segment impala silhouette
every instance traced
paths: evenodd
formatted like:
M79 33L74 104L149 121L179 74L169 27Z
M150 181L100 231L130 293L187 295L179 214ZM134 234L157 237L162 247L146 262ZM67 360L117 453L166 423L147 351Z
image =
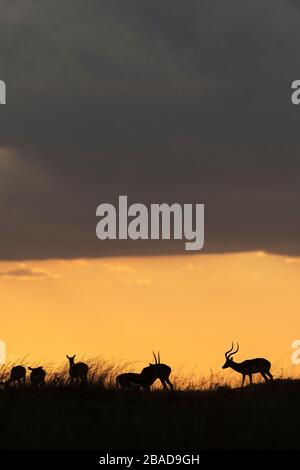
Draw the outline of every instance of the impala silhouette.
M87 382L87 376L89 368L88 365L82 362L75 363L75 359L76 355L72 356L65 356L68 358L69 362L69 373L71 382L75 381L74 380L78 383L80 380L83 384Z
M267 359L261 358L257 358L243 361L239 363L234 361L232 357L235 354L239 351L239 345L237 342L237 349L233 352L233 342L231 349L225 352L225 356L226 360L222 368L231 368L242 375L242 388L245 381L246 374L249 378L249 381L252 385L252 374L260 373L266 382L273 379L273 377L270 371L271 363Z
M116 383L118 387L124 390L137 390L143 388L145 391L150 389L151 383L148 382L145 377L142 377L142 375L138 373L121 373L123 374L118 375L116 379Z
M28 367L28 368L31 372L30 377L31 385L34 386L44 385L46 373L42 366L34 368Z
M160 359L160 353L158 352L157 358L154 352L153 353L155 363L153 364L149 363L149 366L143 369L141 373L142 377L147 379L151 384L155 382L156 378L160 380L164 389L164 390L168 390L168 385L170 388L170 390L173 390L173 385L170 380L169 377L171 373L171 368L165 364L161 364Z
M149 365L142 370L140 374L136 373L125 373L121 374L116 378L117 386L125 390L130 390L143 388L144 390L149 391L153 383L158 379L160 380L163 386L164 390L168 390L168 385L172 391L173 389L173 385L170 380L169 376L171 372L171 369L168 365L160 363L160 353L158 352L157 358L154 352L153 353L155 364L149 363Z
M5 382L1 382L1 384L7 387L8 386L12 383L14 384L19 383L19 384L23 382L23 384L25 384L26 378L26 368L20 365L19 365L12 367L9 379Z

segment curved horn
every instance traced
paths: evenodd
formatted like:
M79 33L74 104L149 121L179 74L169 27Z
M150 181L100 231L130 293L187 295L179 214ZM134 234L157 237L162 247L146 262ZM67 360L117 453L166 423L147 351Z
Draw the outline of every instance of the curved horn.
M160 354L158 350L158 364L160 364Z
M233 341L232 344L231 349L226 352L225 353L225 358L228 359L228 354L231 353L232 349L233 351Z
M157 359L155 354L153 350L153 355L155 360L155 364L157 364Z
M239 350L239 345L237 342L237 349L229 354L228 357L228 359L238 352Z

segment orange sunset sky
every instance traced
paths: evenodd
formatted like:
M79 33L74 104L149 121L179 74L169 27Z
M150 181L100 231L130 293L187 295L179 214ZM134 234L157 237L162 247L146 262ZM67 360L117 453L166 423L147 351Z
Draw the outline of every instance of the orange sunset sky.
M291 342L300 337L298 328L300 306L299 289L300 259L267 254L262 252L236 254L122 258L10 262L0 262L0 291L2 308L1 339L7 343L7 360L15 362L28 355L24 362L64 363L66 353L88 358L98 356L118 361L134 362L133 368L139 369L151 359L152 350L160 349L163 362L170 364L177 373L195 373L200 376L208 374L210 370L219 371L224 361L224 351L229 348L231 341L239 341L240 349L237 360L258 356L266 357L271 361L274 370L286 369L289 374L300 374L300 366L291 366Z
M281 371L300 376L300 365L292 367L292 342L300 338L299 312L300 246L300 158L299 106L292 104L293 82L299 78L300 9L296 1L278 2L267 9L262 2L246 1L232 9L223 1L216 9L213 2L182 1L144 2L140 0L107 2L65 2L8 2L0 19L1 79L6 83L6 103L0 110L0 219L1 236L0 273L1 319L0 339L7 344L7 361L30 365L66 364L66 354L77 354L77 359L98 357L130 365L138 371L152 360L152 351L160 349L162 361L170 365L176 373L201 377L220 370L225 378L238 373L220 369L232 341L240 343L237 361L258 357L270 359L275 378ZM100 240L96 237L97 207L104 202L117 207L119 195L126 195L130 204L205 204L205 243L203 251L194 254L184 251L184 242L172 236L170 240Z

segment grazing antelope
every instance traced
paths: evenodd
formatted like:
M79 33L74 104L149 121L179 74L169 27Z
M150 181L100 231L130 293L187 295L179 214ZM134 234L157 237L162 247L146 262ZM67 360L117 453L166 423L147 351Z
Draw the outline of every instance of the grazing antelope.
M250 384L252 384L252 374L260 373L266 382L274 378L270 372L271 363L267 360L263 358L257 358L244 361L240 363L235 362L231 357L239 351L239 345L237 342L237 349L233 352L233 342L231 349L225 353L226 360L222 368L231 368L237 372L241 373L243 377L242 380L242 388L247 374L249 377Z
M30 377L31 385L34 386L44 385L46 373L42 366L39 367L34 368L28 367L28 369L32 371L31 372Z
M140 374L136 373L124 373L117 376L116 381L117 385L124 390L130 390L139 389L143 388L145 391L149 391L153 383L159 378L163 386L164 390L168 390L167 383L172 391L173 385L169 379L169 376L171 372L171 368L169 366L160 363L160 355L158 351L158 359L154 353L155 364L149 364L149 366L143 369Z
M75 363L75 359L76 355L72 356L71 357L67 355L66 357L68 358L69 362L69 373L71 382L73 382L75 379L78 384L79 380L83 383L87 383L87 376L89 368L87 364L83 363L84 362Z
M0 383L7 387L8 386L12 383L15 384L16 382L20 384L22 381L24 385L25 384L26 378L26 368L20 365L12 367L10 374L10 378L5 382L2 382Z
M136 373L121 373L123 374L118 375L116 379L117 388L118 387L124 390L137 390L142 388L145 390L149 390L149 385L145 378L140 374Z
M160 359L160 352L157 357L153 351L153 355L155 360L155 364L149 363L149 366L144 368L141 373L142 378L146 380L150 386L158 379L160 380L163 386L164 390L168 390L169 385L171 392L173 389L173 385L169 378L171 372L171 368L165 364L161 364Z

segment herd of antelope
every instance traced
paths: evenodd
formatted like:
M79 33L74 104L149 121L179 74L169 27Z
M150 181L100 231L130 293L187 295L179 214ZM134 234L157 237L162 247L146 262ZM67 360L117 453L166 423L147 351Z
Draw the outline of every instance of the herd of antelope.
M146 391L150 391L151 387L158 378L162 385L164 390L173 390L173 385L170 380L171 369L168 365L160 363L160 353L156 354L153 352L155 363L151 363L139 373L130 372L117 375L116 382L117 387L123 390L127 390L142 389ZM239 363L234 361L232 356L238 352L239 348L238 342L236 350L234 350L233 342L231 347L225 354L226 360L222 368L230 368L242 375L242 388L248 375L250 384L252 384L252 375L258 373L263 377L266 382L273 379L273 377L270 371L271 363L267 360L263 358L257 358L243 361ZM69 372L70 382L83 383L87 383L88 377L89 366L82 362L75 362L75 356L67 356L69 363ZM7 386L18 383L25 384L26 380L26 367L19 365L12 367L9 379L5 382L1 382L2 385ZM33 368L29 367L30 372L30 381L32 386L39 387L45 383L46 371L45 371L42 366Z

